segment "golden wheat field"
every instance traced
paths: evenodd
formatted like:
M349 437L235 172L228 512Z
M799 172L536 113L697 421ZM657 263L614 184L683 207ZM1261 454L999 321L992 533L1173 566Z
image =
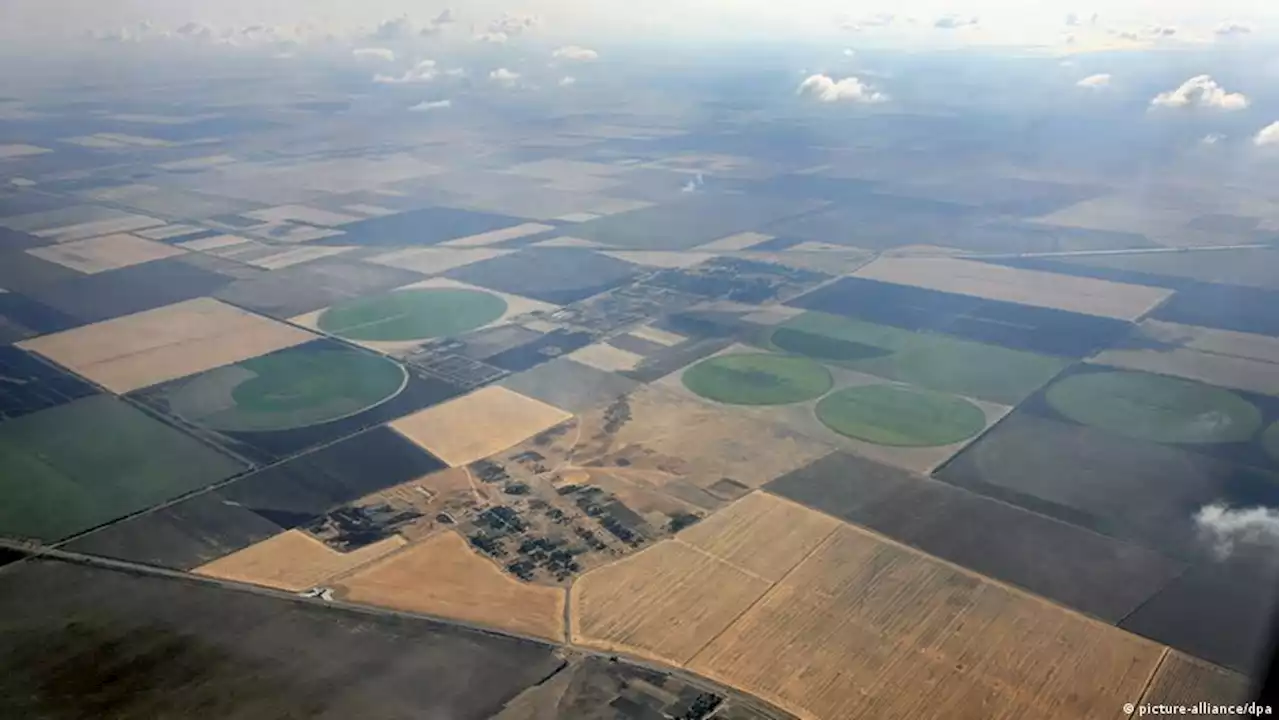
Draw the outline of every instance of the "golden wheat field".
M300 530L292 529L196 568L193 572L206 576L267 586L295 592L322 585L325 581L402 547L406 541L399 536L392 536L347 553L340 552Z
M391 427L451 466L460 466L495 454L571 417L569 413L497 385L485 387L469 394L429 408L392 422Z
M453 531L443 531L352 573L334 586L341 599L477 623L515 632L558 640L564 637L564 592L557 588L523 583L508 575L471 549L465 539Z
M1244 676L1173 650L1168 650L1140 703L1145 704L1161 704L1193 706L1201 702L1217 704L1232 704L1245 701L1249 692L1249 680Z
M927 556L881 540L854 527L842 526L817 550L687 665L692 670L762 697L802 717L834 719L939 717L979 720L1113 717L1122 704L1138 696L1160 657L1159 645L969 574Z
M840 521L776 496L757 491L747 495L721 511L683 531L677 537L679 541L694 546L742 570L776 583L802 559L817 547L840 525Z

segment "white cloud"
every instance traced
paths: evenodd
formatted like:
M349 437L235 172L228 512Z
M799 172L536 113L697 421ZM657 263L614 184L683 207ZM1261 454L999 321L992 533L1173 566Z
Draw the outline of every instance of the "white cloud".
M375 75L374 82L385 84L400 84L429 82L435 78L437 74L435 60L426 59L419 62L412 68L397 76L381 74Z
M976 16L965 18L955 15L945 15L934 20L934 27L941 29L957 29L969 26L976 26L980 22Z
M871 86L864 83L856 77L852 76L837 80L823 74L814 74L806 78L798 87L797 94L812 96L822 102L849 101L863 103L877 103L887 101L888 97Z
M1259 146L1272 145L1276 145L1280 139L1280 122L1274 122L1259 131L1253 138L1254 144Z
M695 192L703 187L704 181L702 173L698 173L694 177L681 187L681 192L690 193Z
M454 17L451 9L446 8L430 21L427 25L420 29L419 34L422 36L432 36L438 34L447 26L454 22Z
M213 29L206 25L195 22L189 22L177 28L174 32L177 36L196 39L212 39L215 34Z
M571 76L565 76L558 81L558 85L562 87L566 87L574 85L576 83L576 79Z
M517 36L539 24L539 20L536 16L522 15L514 15L508 13L489 23L488 31L492 33L502 33L509 37Z
M478 42L493 44L504 44L508 42L509 36L503 32L495 32L494 31L475 34L472 38Z
M1151 102L1152 107L1167 107L1172 108L1194 106L1227 110L1240 110L1249 106L1250 100L1242 93L1229 93L1208 75L1199 75L1189 79L1173 90L1158 94Z
M507 85L513 84L520 78L520 74L505 68L499 68L490 72L488 76L490 80Z
M425 112L438 109L445 109L451 107L451 100L447 99L432 101L422 101L408 108L409 111L418 112Z
M1064 19L1064 24L1068 26L1078 26L1080 23L1079 18L1077 14L1073 12L1067 13Z
M451 68L443 70L440 74L447 77L456 78L466 77L467 71L463 68L460 67L456 68Z
M408 39L415 35L414 26L406 14L381 22L368 37L371 39L385 41L392 41Z
M592 49L574 45L566 45L558 48L552 52L552 58L580 61L586 61L595 60L599 58L598 52Z
M1280 521L1275 508L1258 507L1234 509L1222 504L1211 504L1200 508L1193 519L1203 539L1209 543L1211 551L1219 559L1225 559L1232 554L1238 544L1275 544Z
M1170 26L1154 26L1148 29L1148 34L1154 37L1171 37L1177 33L1177 29Z
M1249 34L1252 32L1252 28L1246 25L1234 22L1224 22L1215 29L1215 34L1220 37L1228 37Z
M845 48L841 53L846 57L852 57L855 55L855 51L849 48Z
M1202 145L1211 146L1216 145L1227 138L1223 133L1210 133L1201 138L1200 142Z
M385 48L369 47L357 48L352 51L352 55L357 58L365 58L378 59L392 63L395 59L395 55L393 51Z
M1108 87L1111 81L1111 75L1107 73L1100 73L1084 77L1076 83L1077 87L1091 88L1098 89Z
M1140 41L1141 37L1138 33L1133 31L1111 30L1110 33L1121 39L1132 41Z

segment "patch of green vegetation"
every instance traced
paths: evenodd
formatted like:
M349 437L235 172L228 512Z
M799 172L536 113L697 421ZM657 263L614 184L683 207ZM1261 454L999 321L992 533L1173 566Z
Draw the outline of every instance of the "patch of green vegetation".
M203 415L197 421L214 429L230 431L268 431L298 428L334 420L363 411L397 394L403 386L406 378L405 370L391 359L370 353L344 349L326 349L317 351L304 348L294 348L245 361L231 367L253 374L231 389L232 405Z
M1261 426L1261 415L1256 407L1230 391L1191 380L1135 371L1084 372L1067 377L1049 386L1045 398L1055 410L1073 421L1129 437L1163 443L1208 443L1237 442L1251 439Z
M1276 458L1280 458L1280 438L1278 438L1278 430L1277 423L1273 422L1262 432L1262 441L1264 448L1271 457Z
M986 426L986 416L979 407L962 398L937 392L896 385L885 384L851 387L835 392L822 399L816 406L816 415L823 424L841 435L881 445L916 447L948 445L974 436Z
M0 424L0 534L55 541L216 482L246 469L240 462L109 395L96 395L15 419Z
M908 331L817 312L806 312L787 321L774 330L766 344L771 348L806 356L827 363L944 392L967 396L1013 406L1050 381L1069 363L1065 359L956 339L937 334Z
M500 318L507 310L507 301L491 293L463 288L409 288L367 297L358 298L335 304L320 315L317 325L321 330L348 339L370 341L400 341L452 336L483 326Z
M762 354L733 354L717 356L703 361L685 371L682 377L684 385L696 394L722 403L744 405L775 405L795 403L820 397L832 387L833 381L830 373L825 367L808 359L760 353Z

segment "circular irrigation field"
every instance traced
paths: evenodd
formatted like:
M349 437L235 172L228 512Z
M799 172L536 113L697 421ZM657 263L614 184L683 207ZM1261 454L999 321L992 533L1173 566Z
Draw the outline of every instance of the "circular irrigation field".
M1216 443L1245 441L1254 436L1261 424L1261 414L1256 407L1230 391L1188 380L1152 374L1122 371L1109 371L1072 375L1053 384L1046 392L1046 400L1057 412L1074 421L1130 437L1164 443Z
M880 445L907 447L923 447L949 445L974 436L986 426L986 416L980 407L960 397L902 386L885 384L851 387L830 394L818 403L815 410L818 419L830 429L844 436Z
M251 359L206 373L181 386L169 398L170 409L182 418L216 430L236 432L254 432L288 430L329 422L367 410L397 395L408 381L404 368L388 358L347 348L327 348L313 351L291 350Z
M782 405L810 400L825 394L833 385L832 376L826 368L808 359L767 354L728 354L710 358L695 365L684 372L682 380L686 388L698 395L721 403L743 405Z
M317 325L320 330L345 338L358 341L408 341L456 335L488 324L500 318L507 310L507 302L495 294L464 288L407 288L372 296L357 298L338 303L324 311L318 318Z

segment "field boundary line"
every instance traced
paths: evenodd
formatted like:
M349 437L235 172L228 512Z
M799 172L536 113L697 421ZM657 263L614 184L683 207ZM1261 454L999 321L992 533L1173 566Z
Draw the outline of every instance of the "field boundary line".
M1172 652L1171 648L1165 647L1160 657L1153 667L1139 694L1135 699L1136 703L1141 704L1145 701L1146 697L1155 681L1157 676Z

